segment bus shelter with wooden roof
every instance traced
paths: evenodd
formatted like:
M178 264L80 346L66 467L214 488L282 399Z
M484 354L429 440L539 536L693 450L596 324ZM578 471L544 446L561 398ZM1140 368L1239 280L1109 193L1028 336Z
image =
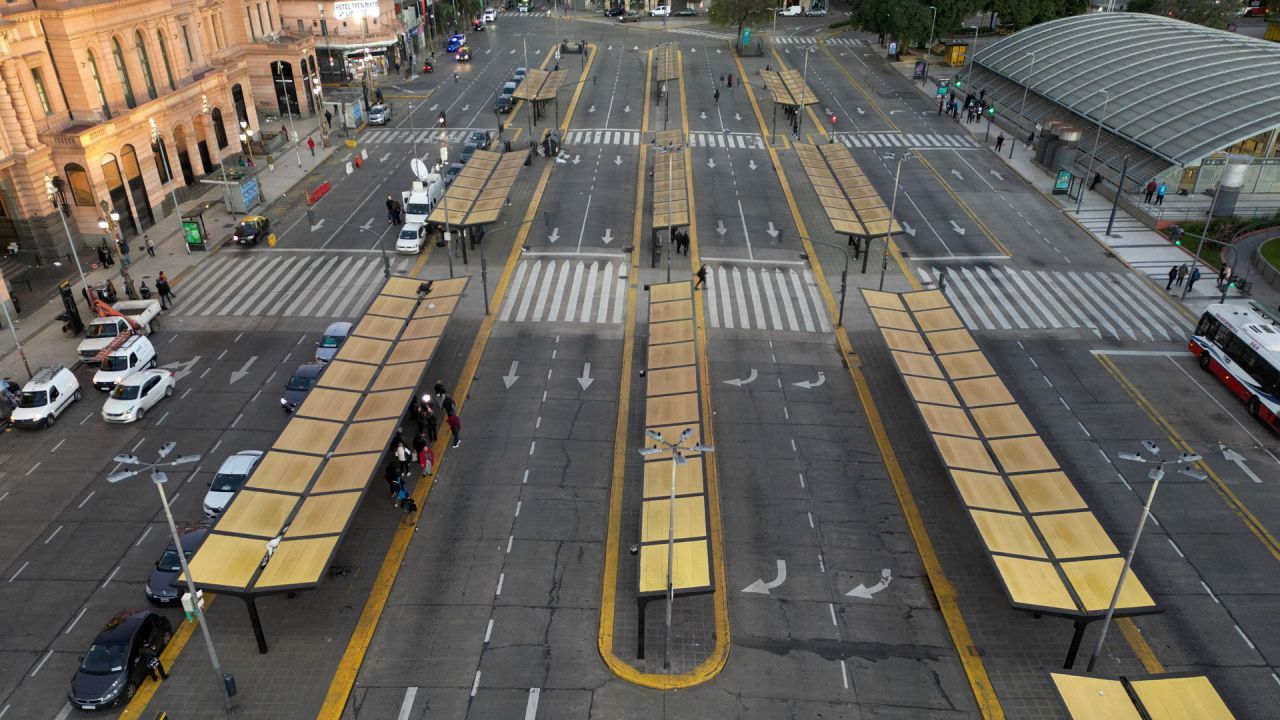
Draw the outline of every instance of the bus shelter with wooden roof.
M513 93L513 97L520 100L525 100L530 108L530 138L534 135L534 125L545 111L546 102L554 100L557 102L556 114L557 118L556 122L558 126L558 103L557 94L564 84L568 73L563 70L554 70L550 71L535 68L529 70L526 76Z
M1071 619L1075 629L1063 667L1071 669L1088 623L1103 619L1114 600L1116 618L1161 612L1156 602L1132 569L1121 580L1125 559L940 290L928 290L899 294L863 289L863 294L908 392L1012 606L1022 611Z
M776 114L779 107L783 108L788 119L792 119L807 106L817 104L817 98L808 86L800 72L793 69L787 69L782 71L760 70L762 79L773 101L772 135L776 137Z
M866 272L867 254L871 237L901 233L901 228L879 194L844 145L832 143L819 145L796 143L794 147L801 165L815 192L832 229L838 234L847 236L856 253L863 254L863 272Z
M1234 720L1234 716L1207 676L1179 673L1112 679L1073 673L1055 672L1050 674L1059 697L1073 720Z
M387 451L400 426L469 278L428 281L400 276L388 278L333 359L324 368L310 392L213 527L188 565L196 587L244 599L261 654L268 650L256 605L257 597L315 589L327 574L368 486L387 460Z
M654 143L656 154L652 176L654 189L652 202L651 231L652 244L651 267L656 267L662 250L663 243L661 232L667 231L667 242L671 244L678 229L687 227L690 223L689 202L686 168L688 150L683 134L679 129L656 132Z
M428 217L427 221L440 227L447 233L456 230L462 237L463 264L467 264L467 248L483 240L485 226L496 220L507 201L512 187L525 160L524 153L503 153L480 150L474 154L448 188L444 196Z

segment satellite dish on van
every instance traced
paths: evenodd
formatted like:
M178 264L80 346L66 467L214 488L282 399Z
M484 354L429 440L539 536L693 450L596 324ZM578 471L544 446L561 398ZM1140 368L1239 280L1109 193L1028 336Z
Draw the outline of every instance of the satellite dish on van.
M430 173L429 169L423 161L418 158L414 158L411 162L411 169L416 178L421 181L426 181Z

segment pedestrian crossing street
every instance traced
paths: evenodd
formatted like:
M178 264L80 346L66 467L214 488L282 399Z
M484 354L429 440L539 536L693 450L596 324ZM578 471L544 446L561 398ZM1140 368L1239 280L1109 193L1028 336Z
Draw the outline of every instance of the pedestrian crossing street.
M624 321L628 265L627 256L562 256L529 254L516 267L507 296L499 313L499 320L513 322L556 322L620 324ZM831 332L831 325L813 276L808 269L728 265L710 265L705 291L707 319L712 328L774 330L801 332Z
M723 148L730 149L755 149L764 150L766 146L763 137L757 133L727 133L712 131L694 131L689 133L689 145L693 147ZM586 129L582 130L570 130L565 136L565 146L582 145L612 145L635 146L643 144L642 132L635 130Z
M813 36L777 36L772 38L773 42L779 44L808 45L812 45L816 44L816 38ZM831 46L843 46L847 47L866 46L869 42L856 38L836 37L826 39L823 44Z
M838 132L834 134L837 141L851 148L896 148L901 147L917 149L974 149L982 147L968 135L912 133L867 132L851 133L842 133Z
M353 317L362 311L383 280L383 262L377 253L330 252L299 253L276 250L270 253L247 251L240 256L222 252L198 265L193 275L176 289L177 303L167 314L179 316L257 316L339 318Z
M1181 341L1190 330L1189 323L1137 276L1129 272L1033 271L994 266L949 266L946 270L944 291L967 327L975 330L1056 329L1087 329L1099 337L1110 336L1117 339ZM943 268L919 268L919 273L926 282L938 284Z

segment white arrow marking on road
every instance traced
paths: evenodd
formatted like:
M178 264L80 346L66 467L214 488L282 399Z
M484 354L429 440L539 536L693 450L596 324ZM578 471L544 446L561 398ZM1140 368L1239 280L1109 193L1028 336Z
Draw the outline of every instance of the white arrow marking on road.
M607 50L610 51L612 50L612 45L608 45L610 46L607 46Z
M576 165L580 163L580 155L575 155L573 161L571 162Z
M509 54L515 54L516 52L516 50L514 48L509 51Z
M776 560L777 568L777 576L774 581L766 583L763 579L758 579L742 591L769 595L771 589L776 588L785 582L786 578L786 565L783 559Z
M745 378L735 378L722 381L726 384L732 385L736 387L740 387L746 384L749 384L757 379L758 375L756 368L751 368L749 375Z
M1229 448L1224 445L1220 445L1224 460L1234 464L1251 479L1256 483L1262 483L1261 479L1247 466L1245 457L1239 453Z
M962 236L965 235L966 230L960 226L953 220L951 220L950 223L953 230L954 231Z
M501 376L507 390L520 378L516 374L518 366L518 361L512 361L508 374L503 376Z
M374 219L370 218L365 223L360 226L360 229L365 231L370 230L374 222Z
M740 113L735 113L735 120L737 121L741 121L742 117Z
M714 169L714 167L716 167L714 160L709 158L708 161L708 167Z
M608 245L613 239L611 232L611 228L606 228L605 232L601 239L604 244Z
M163 369L167 369L173 371L175 383L191 373L195 364L200 360L201 356L197 355L190 360L183 362L173 362L159 366Z
M756 162L755 164L754 159L750 159L748 164L750 169L754 171L757 167Z
M620 155L616 156L615 155L615 160L614 162L616 166L620 166L623 162L620 156Z
M1003 181L1004 179L1002 174L993 169L990 169L989 172L992 175L998 180Z
M773 222L769 222L767 232L772 238L776 240L780 233L775 227Z
M594 381L594 379L590 377L591 363L585 361L581 377L576 378L583 391L586 391Z
M388 152L389 153L385 153L380 159L380 162L385 162L392 157L392 153Z
M439 107L439 104L433 104L429 109L429 110L434 111Z
M904 110L890 110L888 114L892 116L898 112L907 112Z
M625 105L623 109L624 113L628 113L632 110L631 109L629 105Z
M816 382L807 380L799 382L791 383L794 385L806 389L812 389L825 384L825 374L821 371L817 371L818 378Z
M230 378L230 383L233 384L248 374L248 370L255 362L258 356L254 355L249 358L239 371L232 371Z
M310 231L315 232L322 228L325 222L325 219L321 218L314 224L310 225Z
M461 112L465 112L464 113L468 111L470 106L469 105L465 105L461 108Z
M723 221L718 219L717 224L715 230L722 238L727 231L727 228L724 226Z
M700 113L700 119L707 119L707 115L705 111L704 111Z
M553 244L558 241L559 237L558 231L558 227L554 227L552 233L548 237L549 241Z
M857 107L856 109L859 115L865 115L865 111L860 107Z
M590 105L587 111L589 113L594 113L596 109L594 105Z
M869 587L861 583L845 594L848 596L870 599L876 594L887 588L892 579L892 574L890 569L883 569L881 575L881 580Z
M915 237L917 231L909 225L909 223L905 221L901 221L900 224L904 231L911 237Z
M962 181L965 179L962 173L956 169L950 169L950 173L958 179Z

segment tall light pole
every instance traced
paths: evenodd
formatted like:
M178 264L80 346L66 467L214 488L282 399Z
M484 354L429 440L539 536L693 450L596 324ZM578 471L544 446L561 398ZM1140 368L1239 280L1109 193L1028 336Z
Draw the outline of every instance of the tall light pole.
M707 445L697 444L687 447L683 445L693 436L693 428L685 428L674 442L666 440L658 431L650 429L645 430L646 437L670 450L672 458L668 513L668 544L666 581L667 599L665 622L666 626L664 656L664 668L669 669L671 665L672 647L672 609L674 597L673 567L674 557L674 524L677 472L678 467L687 465L688 461L681 451L704 453L714 452L715 448ZM639 453L646 457L662 453L663 449L655 446L640 449Z
M1025 106L1029 85L1031 84L1034 71L1035 59L1035 52L1030 52L1025 54L1031 58L1026 82L1024 84L1024 90L1020 106L1019 113L1019 117L1025 117ZM1012 138L1013 142L1010 143L1010 153L1009 158L1012 159L1014 147L1017 145L1017 138Z
M1096 153L1099 145L1102 128L1107 118L1106 113L1109 102L1109 92L1105 90L1099 90L1105 96L1102 108L1102 114L1098 124L1092 151L1091 151L1088 169L1084 178L1084 182L1088 183L1093 171L1093 166L1096 159ZM1079 192L1076 210L1078 215L1081 211L1083 197L1085 190L1083 184Z
M294 144L299 169L303 166L302 160L302 156L300 155L299 138L294 127L293 116L293 111L288 90L288 85L289 81L282 77L275 80L276 84L285 83L284 93L285 105L291 139Z
M118 247L114 251L110 245L118 245L122 237L118 229L118 222L120 218L120 214L114 210L108 210L108 205L106 200L102 200L100 206L103 214L98 221L97 224L100 229L108 233L112 241L111 243L103 243L107 245L107 253L114 256ZM121 253L122 259L123 262L123 253Z
M113 460L121 465L133 466L137 469L124 470L108 476L107 481L114 484L146 471L157 489L177 553L190 597L194 615L202 633L226 711L233 709L228 684L234 680L229 674L224 674L218 659L190 570L182 543L176 527L164 486L168 477L159 468L183 465L198 462L201 456L197 455L181 456L169 462L161 462L175 449L176 443L171 441L160 448L157 461L148 463L131 454L117 455Z
M937 9L936 5L927 7L932 12L931 26L928 44L925 49L925 63L924 72L922 76L922 86L926 84L927 80L933 38L936 25Z
M0 302L0 310L3 310L5 323L11 331L16 347L19 352L22 359L30 380L34 377L32 370L18 335L16 331L16 327L9 312L9 302Z
M1132 541L1116 584L1097 643L1087 665L1087 671L1092 672L1103 647L1125 581L1128 574L1159 486L1165 474L1164 467L1171 464L1187 466L1179 469L1179 473L1198 480L1205 480L1208 476L1203 472L1190 468L1190 464L1201 460L1201 456L1189 453L1185 453L1175 459L1160 461L1156 458L1160 452L1158 447L1153 441L1143 441L1144 448L1151 454L1152 460L1140 454L1119 452L1117 457L1128 461L1154 465L1147 477L1154 481L1143 509Z
M45 174L45 181L46 192L62 223L69 244L69 248L82 284L83 289L87 298L89 286L80 262L74 240L63 212L54 179L51 175Z
M222 149L218 147L218 160L224 191L224 201L227 212L232 212L230 191L226 174L223 156ZM203 94L201 96L202 114L206 116L211 124L211 107L207 95ZM215 145L217 144L215 136Z
M446 185L442 199L442 204L444 211L444 237L449 269L449 277L454 278L454 270L452 261L453 253L453 248L451 240L449 211L447 198L450 188ZM441 162L441 179L447 178L448 164L448 156L447 137L442 129L441 136L441 146L439 150Z
M971 26L974 31L974 44L973 42L974 52L970 53L969 62L968 82L972 85L973 67L975 63L974 57L976 54L976 48L978 35L980 28L977 25Z
M885 245L882 260L878 289L883 290L887 268L889 244L891 240L892 228L896 212L896 201L900 185L900 174L903 161L913 159L913 155L909 152L905 152L900 155L896 155L897 160L893 193L891 203L891 210L885 233ZM895 159L895 154L889 154L885 159Z
M245 120L240 121L241 132L239 136L243 147L247 149L249 158L250 166L253 162L253 157L252 140L254 132L252 128L249 127L249 123Z
M796 110L796 129L795 136L798 140L801 136L803 118L803 113L806 107L809 93L807 87L807 70L810 53L816 52L816 48L810 48L806 47L804 67L802 75L802 79L801 98Z
M150 118L149 122L152 142L159 147L166 170L166 181L170 186L171 199L174 205L174 212L175 218L178 223L179 238L183 238L184 229L182 223L182 219L172 175L172 170L167 155L167 151L160 135L154 118ZM188 254L191 252L189 244L183 239L183 244Z

